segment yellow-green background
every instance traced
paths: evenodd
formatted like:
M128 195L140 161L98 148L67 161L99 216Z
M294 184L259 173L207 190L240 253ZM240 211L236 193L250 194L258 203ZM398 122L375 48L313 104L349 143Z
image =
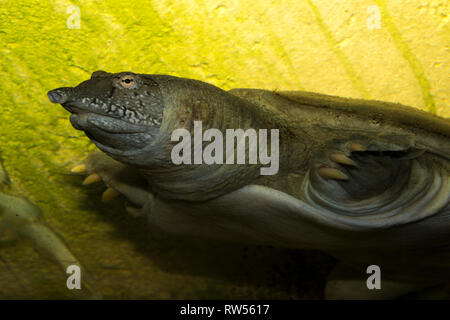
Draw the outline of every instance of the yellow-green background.
M93 147L82 133L71 128L66 111L48 101L46 92L57 87L74 85L88 78L93 71L100 69L110 72L129 70L140 73L159 73L200 79L227 89L235 87L250 87L280 90L305 90L343 96L400 102L449 118L450 69L448 0L385 1L381 0L333 1L318 0L272 1L215 1L160 0L148 1L2 1L0 13L0 149L13 183L9 192L28 197L42 208L49 225L65 238L70 247L91 272L107 297L126 298L285 297L318 298L326 271L316 271L315 263L328 263L322 256L302 256L290 251L234 247L223 244L209 245L180 243L170 240L162 244L153 243L142 224L124 214L119 200L113 205L101 205L98 196L102 190L86 190L79 185L82 178L69 175L69 168L80 161ZM0 246L0 297L74 297L65 289L65 277L52 263L37 255L27 242ZM81 29L68 29L67 24L69 5L79 6L81 14ZM373 18L367 9L375 4L380 12L380 28L368 28ZM289 279L297 281L295 290L289 287Z

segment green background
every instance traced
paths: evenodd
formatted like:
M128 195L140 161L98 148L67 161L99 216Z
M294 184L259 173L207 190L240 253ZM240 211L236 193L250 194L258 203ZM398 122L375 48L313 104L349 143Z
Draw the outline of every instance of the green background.
M0 150L12 182L9 192L26 197L41 207L49 225L63 237L71 249L93 275L100 290L110 298L320 298L325 276L334 261L320 254L264 248L248 248L218 243L186 242L173 239L154 241L140 221L125 215L120 198L112 204L102 204L98 198L104 187L81 188L82 178L69 173L94 147L83 133L72 128L66 110L49 102L45 92L56 87L77 85L96 70L167 74L204 80L225 89L237 87L251 87L275 90L304 90L343 96L399 102L450 118L449 48L450 36L447 1L422 0L404 1L330 1L308 0L284 1L156 1L132 1L2 1L0 16L0 102ZM0 245L0 298L80 297L79 293L69 292L65 287L65 276L56 265L25 241ZM79 8L80 28L71 28L75 12L68 10L72 4Z

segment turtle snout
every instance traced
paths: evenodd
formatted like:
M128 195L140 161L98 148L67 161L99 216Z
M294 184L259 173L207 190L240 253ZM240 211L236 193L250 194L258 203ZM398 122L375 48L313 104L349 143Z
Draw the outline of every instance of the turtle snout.
M57 88L59 89L55 89L48 92L47 95L49 99L52 103L57 103L61 104L67 101L69 96L69 94L72 88Z

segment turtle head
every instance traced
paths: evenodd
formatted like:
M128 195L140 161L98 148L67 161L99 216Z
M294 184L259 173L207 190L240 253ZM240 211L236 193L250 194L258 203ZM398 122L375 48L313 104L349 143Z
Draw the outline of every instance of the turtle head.
M163 113L163 103L158 84L148 76L136 74L131 72L109 73L102 71L95 71L89 80L85 81L74 87L61 87L48 92L48 96L51 102L60 104L72 114L70 120L74 128L84 131L89 138L102 150L107 153L120 154L126 152L137 153L151 142L159 131L161 125Z
M48 96L51 102L60 104L72 114L70 120L75 129L83 130L99 149L115 160L139 169L141 174L151 181L152 188L173 198L203 200L218 196L254 180L259 174L259 165L230 165L224 162L224 157L218 161L207 165L203 163L192 163L191 158L199 148L195 146L191 155L192 139L206 145L208 141L203 141L202 129L196 130L196 121L200 122L204 130L215 129L221 133L230 128L246 130L250 128L267 128L264 118L258 113L250 112L254 108L249 102L212 85L196 80L156 74L138 74L130 72L112 73L97 71L92 74L91 78L74 87L63 87L49 91ZM180 163L174 161L172 155L176 153L175 146L182 147L183 159L190 158ZM173 134L182 131L183 135L177 136ZM234 156L236 146L232 146L232 151Z

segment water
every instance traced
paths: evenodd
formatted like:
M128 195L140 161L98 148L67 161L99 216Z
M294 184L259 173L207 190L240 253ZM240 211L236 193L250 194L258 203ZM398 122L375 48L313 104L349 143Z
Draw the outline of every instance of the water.
M172 237L160 238L150 233L144 218L134 217L126 213L123 197L104 204L100 198L106 187L101 183L82 186L84 176L70 171L97 148L82 132L75 130L68 120L69 112L47 101L46 91L63 86L73 86L86 79L96 70L168 74L202 80L226 89L244 87L284 90L305 90L342 96L399 102L449 118L449 56L445 48L448 29L440 27L443 7L430 4L422 6L422 1L406 6L394 1L373 8L372 1L348 2L333 6L307 1L280 5L276 1L257 5L249 0L227 5L212 0L203 5L185 2L155 1L144 4L114 1L107 4L82 2L78 7L55 1L41 3L25 1L7 1L2 4L3 13L0 25L1 62L0 153L3 166L0 171L0 279L0 299L43 299L56 298L79 299L102 298L131 299L282 298L321 299L327 275L337 260L319 252L248 246L196 239L189 241ZM66 268L72 265L81 267L81 290L67 288L68 281L77 287ZM420 7L420 19L416 19L415 7Z

